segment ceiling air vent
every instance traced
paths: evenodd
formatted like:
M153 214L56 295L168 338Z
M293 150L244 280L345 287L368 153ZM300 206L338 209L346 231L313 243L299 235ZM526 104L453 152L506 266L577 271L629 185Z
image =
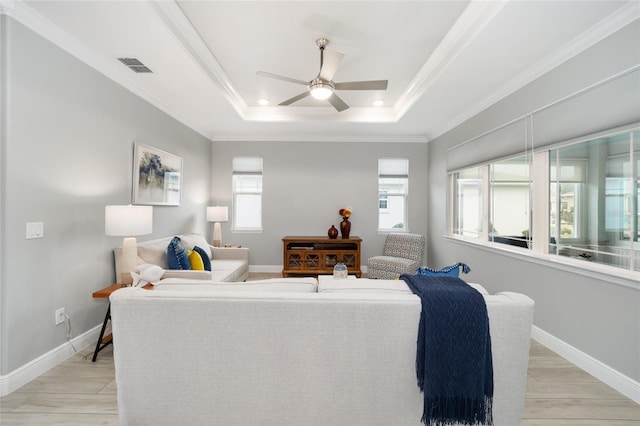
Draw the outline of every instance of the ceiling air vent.
M129 68L135 72L138 73L152 73L152 71L137 59L135 58L118 58L118 60L124 64Z

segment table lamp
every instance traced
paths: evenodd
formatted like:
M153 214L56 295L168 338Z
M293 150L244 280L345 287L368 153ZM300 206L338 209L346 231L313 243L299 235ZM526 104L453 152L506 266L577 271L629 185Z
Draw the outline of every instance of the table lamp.
M137 243L135 236L140 235L150 234L152 230L153 210L152 206L114 205L105 206L105 234L108 236L123 236L122 253L120 265L121 277L120 277L122 284L132 284L131 271L138 266Z
M228 206L215 206L213 207L207 207L206 213L207 221L210 222L215 222L214 226L213 235L213 247L221 247L221 227L220 222L224 222L228 221Z

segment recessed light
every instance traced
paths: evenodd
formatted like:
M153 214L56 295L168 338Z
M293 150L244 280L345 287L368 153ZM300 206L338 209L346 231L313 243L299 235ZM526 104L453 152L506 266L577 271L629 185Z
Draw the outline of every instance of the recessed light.
M258 104L262 106L265 106L270 104L270 101L268 99L262 98L258 100Z
M376 100L373 102L373 106L378 107L380 107L384 105L384 101L380 100Z

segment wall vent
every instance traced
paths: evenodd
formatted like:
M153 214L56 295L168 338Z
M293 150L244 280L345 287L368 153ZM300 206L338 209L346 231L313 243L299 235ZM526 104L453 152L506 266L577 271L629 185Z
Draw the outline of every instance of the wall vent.
M135 58L118 58L118 60L132 70L137 73L152 73L152 71L137 59Z

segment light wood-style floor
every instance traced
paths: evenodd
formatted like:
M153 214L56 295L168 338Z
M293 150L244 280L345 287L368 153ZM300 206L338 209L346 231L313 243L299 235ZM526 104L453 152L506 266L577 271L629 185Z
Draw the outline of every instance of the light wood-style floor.
M12 393L0 399L0 425L27 425L31 426L50 425L117 425L118 421L112 345L100 352L96 363L91 362L93 347L85 348L63 363ZM528 426L602 425L607 426L640 426L640 406L533 340L531 346L523 425ZM252 274L251 279L265 278L260 274Z

